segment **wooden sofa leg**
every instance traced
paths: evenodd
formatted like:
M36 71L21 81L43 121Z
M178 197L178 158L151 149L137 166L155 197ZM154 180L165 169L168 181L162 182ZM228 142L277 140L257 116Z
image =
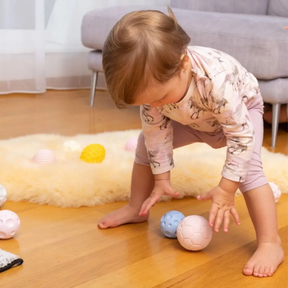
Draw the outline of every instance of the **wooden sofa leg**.
M95 91L97 87L98 74L99 72L92 71L91 78L91 83L90 100L90 107L93 107L94 103L95 93Z
M275 148L276 144L277 132L278 134L279 119L281 104L279 103L275 104L272 104L272 140L271 147L274 148Z

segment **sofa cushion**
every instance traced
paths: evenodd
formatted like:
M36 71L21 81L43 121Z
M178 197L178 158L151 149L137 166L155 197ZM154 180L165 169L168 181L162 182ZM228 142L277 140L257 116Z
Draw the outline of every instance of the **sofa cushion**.
M278 16L283 17L288 17L288 1L286 0L270 0L269 2L268 11L268 15ZM288 24L288 19L286 19L287 21L287 26Z
M288 1L286 0L270 0L268 8L268 15L284 17L288 17ZM287 26L288 24L288 19L286 19L287 21Z
M248 71L253 73L259 79L268 80L280 77L288 77L287 53L288 49L288 30L283 29L287 24L287 19L283 17L256 15L204 12L180 9L173 8L173 10L179 23L191 38L191 45L204 46L215 48L227 53L236 58ZM82 22L82 43L89 48L101 50L108 34L114 25L122 16L131 11L149 9L149 7L137 6L132 7L124 6L115 6L115 7L93 10L85 15ZM167 13L167 7L152 7L152 9L161 11Z
M254 1L248 0L231 0L227 1L219 0L188 0L190 1L184 0L171 0L171 7L199 11L214 12L231 13L254 14L259 14L264 15L267 13L268 5L269 0L258 0Z
M213 47L229 54L235 58L250 72L254 74L256 78L266 80L274 79L280 77L288 77L287 53L288 49L288 30L283 29L287 24L287 19L283 17L268 16L262 15L253 15L206 12L179 10L174 9L174 11L179 23L191 38L191 44L193 45Z

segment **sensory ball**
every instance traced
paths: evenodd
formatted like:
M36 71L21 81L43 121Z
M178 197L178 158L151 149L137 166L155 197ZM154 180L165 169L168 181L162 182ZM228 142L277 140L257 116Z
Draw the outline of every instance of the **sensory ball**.
M18 230L20 225L20 220L17 214L9 210L3 210L1 211L0 212L0 239L8 239L14 237L14 236Z
M81 146L80 145L77 141L71 140L69 141L67 141L63 143L63 148L65 152L70 152L79 151L81 150Z
M185 217L181 212L177 211L169 211L162 216L160 223L161 230L166 237L171 238L177 238L176 231L177 233L177 228L182 219Z
M193 215L186 217L182 220L178 226L177 231L177 237L180 244L187 250L196 251L204 249L210 242L212 238L212 229L209 225L208 221L204 217L196 215Z
M45 165L50 164L55 162L56 160L54 153L50 150L46 149L42 149L38 151L37 151L34 156L33 155L32 161L40 165Z
M7 194L6 190L4 186L0 185L0 207L3 205L7 198Z
M98 144L91 144L84 148L80 156L80 159L88 163L100 163L104 160L105 156L105 149L102 145Z
M129 152L134 152L136 149L138 141L138 138L136 137L132 137L128 139L125 145L125 150Z
M281 191L279 187L274 183L273 182L269 182L269 184L273 192L275 199L276 204L279 200L281 196Z

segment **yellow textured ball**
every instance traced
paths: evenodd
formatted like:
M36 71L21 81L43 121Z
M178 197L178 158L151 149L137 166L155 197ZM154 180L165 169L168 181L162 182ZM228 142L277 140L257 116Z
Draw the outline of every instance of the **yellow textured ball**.
M99 163L103 161L105 157L105 149L102 145L98 144L91 144L84 148L80 156L80 159L88 163Z

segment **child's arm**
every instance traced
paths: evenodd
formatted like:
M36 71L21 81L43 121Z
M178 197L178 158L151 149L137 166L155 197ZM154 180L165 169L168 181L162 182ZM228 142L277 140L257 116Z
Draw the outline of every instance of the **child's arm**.
M149 105L144 105L140 107L140 115L142 123L142 129L143 135L145 139L145 143L147 150L151 169L154 175L164 173L171 170L174 166L173 157L173 128L171 122L169 118L160 113L158 109Z
M227 148L226 159L222 173L222 178L218 185L205 195L197 197L200 200L206 200L211 199L212 204L209 216L209 225L214 228L215 232L218 232L222 223L225 232L227 232L230 221L230 213L234 217L236 224L239 225L239 217L234 205L234 198L237 189L245 179L252 154L255 141L254 130L245 102L249 98L253 99L252 96L256 97L259 92L257 80L252 77L246 70L235 63L235 67L233 66L212 78L213 84L209 93L211 99L210 104L210 108L214 116L221 125L227 140Z
M148 105L144 105L140 107L140 112L142 123L142 128L151 168L155 178L155 185L150 196L142 205L139 215L146 215L151 207L164 195L169 195L173 197L178 197L180 194L172 189L170 181L170 170L174 167L173 156L173 129L169 118L160 113L159 110Z
M176 192L172 187L170 181L170 171L164 173L155 175L155 185L150 197L146 199L141 208L139 214L141 216L146 215L149 211L151 207L155 205L155 204L161 197L162 196L167 195L173 197L178 197L180 192Z

